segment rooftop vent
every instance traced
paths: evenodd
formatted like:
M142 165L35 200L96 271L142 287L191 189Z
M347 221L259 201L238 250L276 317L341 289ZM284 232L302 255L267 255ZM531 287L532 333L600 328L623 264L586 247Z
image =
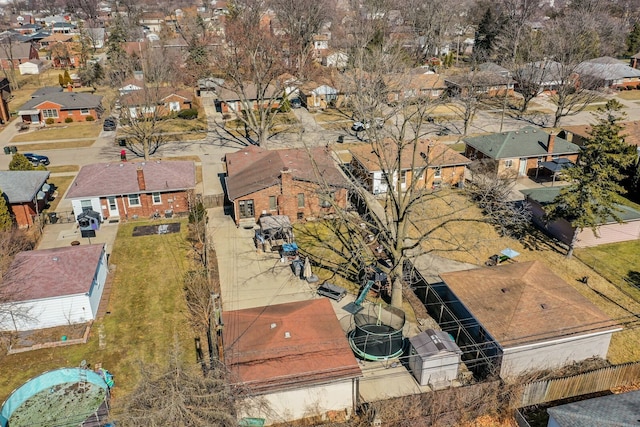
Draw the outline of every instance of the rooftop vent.
M54 257L51 259L55 262L56 262L60 259L58 257Z
M284 335L285 339L287 339L291 338L291 336L290 332L286 331Z
M275 323L271 323L270 326L271 330L272 329L276 328L277 324Z

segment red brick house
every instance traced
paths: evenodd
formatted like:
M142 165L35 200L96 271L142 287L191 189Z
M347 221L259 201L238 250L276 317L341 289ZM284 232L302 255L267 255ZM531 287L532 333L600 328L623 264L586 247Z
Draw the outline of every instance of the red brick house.
M0 67L5 70L12 69L17 70L19 65L22 63L39 58L38 52L34 46L29 42L21 42L9 37L0 41Z
M292 221L314 218L335 213L335 206L345 209L347 201L347 181L335 165L329 151L324 148L315 148L308 151L303 149L268 150L255 146L250 146L237 152L226 155L226 190L228 198L233 204L235 222L238 226L242 224L254 225L261 214L288 215Z
M20 228L28 228L34 224L34 218L40 214L45 207L49 199L49 186L46 182L50 174L48 171L0 171L0 191L6 199L15 223Z
M83 166L70 187L65 198L70 199L73 207L75 217L89 210L100 213L101 220L109 219L115 221L121 218L149 217L155 213L161 214L179 214L189 212L189 194L195 187L195 164L191 161L151 161L146 162L99 163Z
M101 102L103 97L86 93L64 92L55 92L31 99L21 106L18 113L24 123L28 123L37 124L43 122L50 118L56 123L64 123L67 118L72 118L74 122L86 121L89 116L96 120L101 116L103 109Z

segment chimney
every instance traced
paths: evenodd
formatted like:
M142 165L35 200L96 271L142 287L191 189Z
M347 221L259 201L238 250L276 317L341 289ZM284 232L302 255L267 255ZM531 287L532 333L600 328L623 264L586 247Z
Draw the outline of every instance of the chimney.
M553 153L555 140L555 134L551 133L548 138L547 151L548 156L547 161L550 161Z
M67 90L68 92L72 92L73 91L73 87L71 83L70 82L67 86Z
M281 184L282 194L288 194L291 187L292 178L291 174L291 170L287 167L284 167L281 171Z
M139 190L143 191L146 190L146 186L144 176L143 170L140 166L137 170L137 178Z

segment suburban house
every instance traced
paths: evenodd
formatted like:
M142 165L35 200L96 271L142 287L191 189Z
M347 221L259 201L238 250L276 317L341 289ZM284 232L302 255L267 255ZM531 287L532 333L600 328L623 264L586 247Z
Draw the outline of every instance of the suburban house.
M322 65L326 67L334 67L339 69L343 69L347 66L348 62L348 54L342 51L327 51L321 59Z
M445 332L450 333L464 353L462 358L473 371L486 373L496 371L503 379L516 377L529 372L556 368L593 357L606 358L612 334L623 329L574 288L539 261L530 261L439 274L443 282L428 286L423 297L429 311Z
M40 46L43 48L50 48L57 43L61 43L65 45L71 45L74 40L74 36L70 34L54 33L40 40Z
M578 72L581 80L588 79L590 87L609 89L622 89L631 88L636 89L640 84L640 70L634 68L614 58L608 57L601 57L580 63L576 68L576 72Z
M224 114L234 112L238 113L246 109L258 109L258 89L263 92L262 96L263 107L279 108L282 98L283 90L275 86L271 85L266 88L258 88L254 83L246 83L243 93L228 88L223 85L218 86L215 91L216 95L215 105L216 111Z
M142 80L143 77L139 79L140 78L133 78L123 82L123 86L118 89L120 96L123 96L136 91L142 90L145 86Z
M42 212L49 200L51 186L46 182L51 172L35 170L33 171L0 171L0 189L7 201L14 221L19 228L27 228L34 224L34 218Z
M592 129L590 125L575 125L571 126L564 126L558 135L569 141L580 146L584 145L591 135ZM624 137L625 142L637 148L640 155L640 120L627 122L620 123L623 128L621 133Z
M470 96L468 95L491 97L513 95L516 82L512 78L509 72L505 73L502 68L494 64L483 64L484 68L481 66L477 69L469 73L449 76L444 79L448 93L454 96Z
M566 159L573 163L577 161L580 149L577 145L555 135L547 133L540 128L528 126L518 130L465 138L465 157L474 160L491 159L497 162L497 175L538 176L541 163L561 158Z
M344 208L347 202L347 181L337 168L329 151L325 148L299 149L267 150L253 145L236 152L226 155L226 190L228 199L232 202L236 225L254 225L259 217L264 214L287 215L293 220L303 220L335 213L334 205Z
M300 98L305 106L310 110L319 109L325 109L332 105L339 105L345 96L337 89L326 84L319 84L315 82L309 82L300 86L299 89Z
M636 54L632 56L631 56L629 65L633 68L636 69L640 69L640 52Z
M102 220L116 221L121 218L148 217L156 213L171 215L189 212L189 192L195 188L196 181L194 161L150 161L142 162L100 163L83 166L64 197L71 200L75 217L87 211L97 212Z
M567 78L563 76L563 65L555 61L546 60L529 63L515 72L513 77L517 80L516 89L521 88L527 88L527 90L533 87L537 88L539 93L545 92L554 92L561 83Z
M447 87L445 80L438 74L421 72L423 73L414 73L409 75L399 74L386 76L385 80L386 88L388 95L388 102L390 103L419 98L434 99L439 99L445 94Z
M13 69L17 69L20 64L35 59L39 59L38 51L35 48L30 42L22 42L12 39L10 35L0 39L0 64L0 68L6 70Z
M572 227L569 221L563 219L559 219L549 222L545 220L544 206L552 202L560 194L561 187L544 187L542 188L521 190L529 204L532 214L532 219L536 225L564 243L569 244L574 241L574 247L587 247L640 239L640 212L632 207L621 205L616 205L620 211L616 214L623 221L619 223L612 217L597 227L597 234L592 229L588 228L581 231Z
M176 90L170 87L162 87L156 88L151 87L138 90L132 90L120 97L120 101L123 108L127 109L128 113L131 117L152 116L154 115L160 117L167 116L173 113L177 113L183 110L191 108L192 102L192 94L185 90Z
M321 415L331 412L335 415L341 414L343 419L351 414L357 405L358 383L362 373L329 300L318 299L223 312L224 327L223 332L224 362L232 376L232 381L246 389L250 398L248 404L243 404L241 417L265 419L265 424L284 423L299 419ZM260 405L251 405L258 400L262 401Z
M31 99L20 107L18 113L24 123L38 124L47 121L47 119L52 119L57 123L64 123L68 117L77 122L86 121L89 116L95 119L99 119L103 111L102 102L102 96L93 95L88 93L65 92L55 91Z
M638 409L640 406L640 391L631 391L622 393L608 395L565 404L552 407L547 409L549 416L547 427L609 427L632 426L637 425L639 420Z
M104 244L97 245L83 245L41 250L27 251L18 253L3 278L3 286L10 291L6 303L4 298L0 312L0 331L26 331L88 322L96 318L108 271L107 258Z
M389 179L385 177L389 172L382 169L384 164L395 164L397 155L396 144L390 141L384 144L385 153L374 153L369 145L359 145L350 149L352 157L351 164L353 176L370 192L374 194L386 193L390 184L397 189L398 183L403 191L413 182L415 173L420 174L418 180L415 184L416 188L435 188L456 185L464 180L464 171L470 160L450 148L444 144L431 141L422 140L415 144L406 144L401 152L400 177L394 170L394 176Z

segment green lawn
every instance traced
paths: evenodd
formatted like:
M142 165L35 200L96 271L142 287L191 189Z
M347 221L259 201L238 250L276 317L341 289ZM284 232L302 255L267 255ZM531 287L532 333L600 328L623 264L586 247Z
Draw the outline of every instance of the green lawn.
M115 269L107 316L93 324L88 344L27 352L18 355L4 356L0 362L5 375L0 378L0 400L6 398L10 392L30 378L50 369L69 366L79 366L81 361L85 360L92 365L99 362L116 375L116 386L112 392L115 398L131 392L136 385L140 364L157 363L162 365L167 359L167 353L176 338L192 362L196 360L193 354L193 335L186 319L186 308L182 290L182 277L189 267L188 250L185 240L187 232L187 220L180 220L182 227L181 233L132 237L133 228L138 225L146 225L147 221L129 222L119 226L118 235L109 262ZM105 348L99 349L99 329L103 329Z

